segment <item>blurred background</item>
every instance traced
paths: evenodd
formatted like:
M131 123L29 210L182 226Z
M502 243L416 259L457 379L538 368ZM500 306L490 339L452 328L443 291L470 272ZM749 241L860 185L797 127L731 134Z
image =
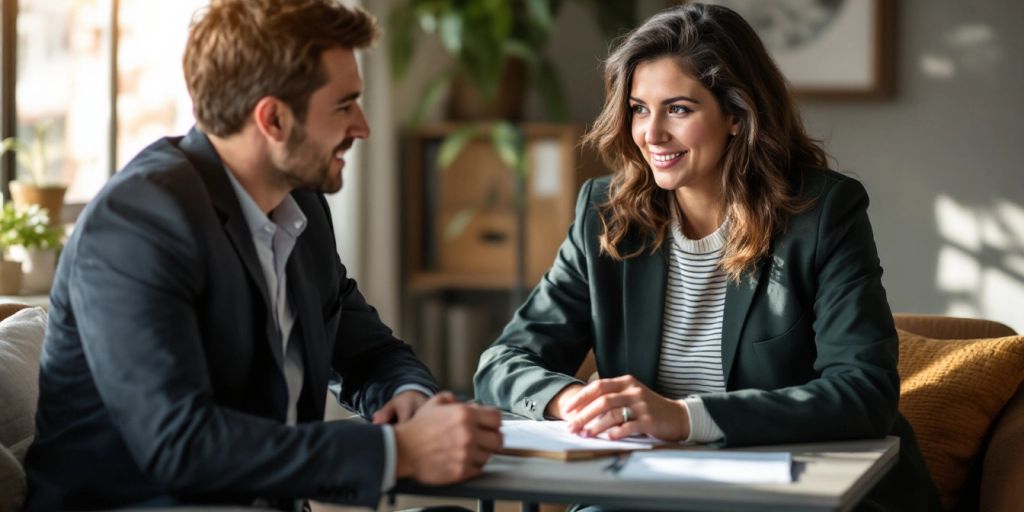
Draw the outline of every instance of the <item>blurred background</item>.
M367 0L357 3L380 18L386 35L360 58L365 84L363 104L374 134L356 146L341 193L331 197L340 256L385 321L416 347L444 383L468 395L477 355L494 337L551 261L567 229L579 184L587 177L609 172L577 140L599 111L604 96L600 67L616 34L674 2L651 0L418 2L414 0ZM810 134L823 140L836 168L863 181L872 199L870 213L885 274L883 279L893 311L988 318L1024 331L1024 144L1019 125L1024 113L1019 84L1024 83L1024 4L1015 0L829 0L734 2L723 2L743 11L756 26L791 79ZM190 18L205 0L3 0L0 123L3 138L16 137L22 146L4 155L0 183L6 202L15 182L63 188L62 211L50 221L73 228L75 216L113 173L159 136L185 133L193 121L181 71L181 56ZM449 100L493 95L507 99L460 106ZM3 292L45 296L39 288Z

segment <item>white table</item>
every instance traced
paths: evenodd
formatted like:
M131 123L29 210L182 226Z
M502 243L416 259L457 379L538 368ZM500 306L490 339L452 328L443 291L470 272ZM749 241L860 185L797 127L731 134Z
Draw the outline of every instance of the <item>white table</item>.
M528 457L496 456L487 464L482 475L469 481L449 486L433 487L410 481L400 481L394 491L404 494L473 498L479 500L481 511L492 510L494 500L522 501L524 510L535 509L538 502L579 503L636 509L689 510L743 510L840 511L853 509L895 464L898 458L899 438L891 436L882 439L772 446L742 449L737 451L790 451L793 455L795 480L789 484L745 484L671 483L624 480L605 470L612 461L612 457L570 462Z

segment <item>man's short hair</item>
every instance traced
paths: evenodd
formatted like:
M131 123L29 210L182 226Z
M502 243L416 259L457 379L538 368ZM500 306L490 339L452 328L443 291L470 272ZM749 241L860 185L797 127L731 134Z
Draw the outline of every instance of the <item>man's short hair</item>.
M201 131L218 136L229 136L240 131L258 100L268 95L280 99L290 107L299 121L304 121L310 95L327 81L319 57L326 50L337 47L360 49L369 46L379 34L376 19L359 8L348 8L333 0L212 0L209 6L198 13L191 26L183 61L186 83L194 105L194 114Z

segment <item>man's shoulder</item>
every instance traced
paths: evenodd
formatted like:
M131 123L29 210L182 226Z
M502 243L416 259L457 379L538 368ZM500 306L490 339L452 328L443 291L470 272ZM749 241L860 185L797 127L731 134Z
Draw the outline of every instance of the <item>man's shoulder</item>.
M204 188L198 170L179 145L182 137L165 137L154 142L140 152L107 182L90 204L107 202L112 200L131 203L145 200L152 195L179 196L184 199L191 199Z

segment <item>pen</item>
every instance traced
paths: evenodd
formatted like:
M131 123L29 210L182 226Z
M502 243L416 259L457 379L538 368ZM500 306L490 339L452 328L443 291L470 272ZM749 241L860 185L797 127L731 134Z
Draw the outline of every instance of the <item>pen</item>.
M618 474L625 465L628 459L629 455L627 454L619 454L621 455L616 455L614 459L609 465L604 468L604 470L613 474Z

